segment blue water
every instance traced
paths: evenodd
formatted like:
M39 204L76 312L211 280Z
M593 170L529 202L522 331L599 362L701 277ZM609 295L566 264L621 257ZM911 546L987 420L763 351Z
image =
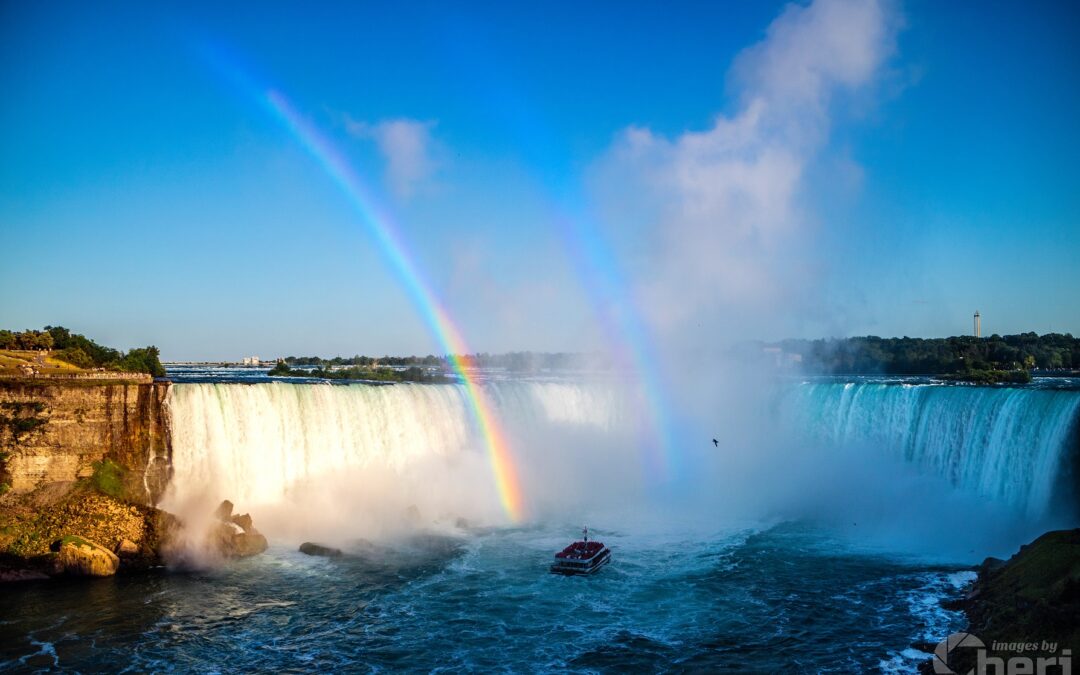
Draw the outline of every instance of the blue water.
M349 671L458 669L508 671L565 670L580 671L671 670L824 672L909 671L922 655L910 648L912 641L934 641L963 626L962 616L941 610L938 599L956 595L973 573L853 548L809 527L789 524L762 531L716 533L704 538L640 537L614 532L598 533L614 551L614 562L596 576L567 578L546 573L551 552L566 543L565 529L528 528L413 537L388 546L355 544L346 558L311 558L283 546L208 573L169 573L77 583L38 583L4 588L0 626L2 668L27 669L162 671Z
M979 551L960 559L915 557L862 532L868 525L854 512L847 533L788 515L733 529L708 530L711 513L656 514L656 523L619 522L618 492L607 490L608 528L593 530L613 551L613 562L592 578L569 578L547 574L552 553L570 542L579 524L545 521L525 527L424 529L373 543L349 539L342 559L311 558L296 551L297 541L271 531L271 549L262 556L200 571L163 570L147 576L9 585L0 591L0 669L146 672L454 670L537 671L910 672L925 655L911 648L914 642L934 643L965 626L964 617L941 608L941 600L961 595ZM1072 486L1053 480L1073 470L1080 392L1061 379L1025 387L964 387L913 378L840 380L824 378L786 383L773 402L775 417L806 439L830 448L846 445L908 465L1019 519L1052 515L1077 503ZM391 421L416 418L447 425L438 457L467 457L468 433L456 433L457 401L414 385L365 397L342 387L291 391L295 396L269 397L283 387L261 383L262 373L208 371L175 373L182 382L252 382L197 389L173 397L176 441L190 444L176 455L194 463L202 454L237 455L200 473L194 464L176 472L198 487L215 480L231 495L248 491L293 507L294 485L327 446L344 462L364 466L374 450L364 445L374 429L387 429L378 446L422 456L428 435L403 436ZM606 389L494 382L503 419L529 437L558 425L594 428L592 439L625 426L620 407L604 398ZM345 510L326 518L345 527L362 514ZM902 514L914 505L902 500L887 509ZM303 448L294 447L299 429L305 433ZM346 482L346 494L362 489Z

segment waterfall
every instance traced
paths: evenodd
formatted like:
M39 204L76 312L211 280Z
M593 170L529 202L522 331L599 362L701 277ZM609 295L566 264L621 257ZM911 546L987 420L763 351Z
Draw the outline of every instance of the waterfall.
M924 469L944 476L958 487L1010 505L1031 517L1045 516L1064 500L1073 509L1076 499L1070 482L1080 400L1080 392L1062 390L858 382L820 382L806 382L786 389L781 397L781 412L798 431L825 443L859 444L898 455Z
M496 523L501 514L485 446L474 421L465 389L457 385L341 385L272 383L176 383L168 400L173 454L173 476L164 507L179 510L183 501L199 497L203 504L228 497L241 508L306 508L306 517L333 509L387 516L415 508L432 519L449 514ZM780 437L781 423L794 430L796 441L818 441L826 448L843 445L900 458L963 489L1033 518L1064 513L1078 505L1073 471L1080 392L1031 388L1003 388L820 380L782 385L767 431ZM645 436L644 398L636 387L615 381L493 381L483 386L510 438L529 497L573 511L593 500L626 506L645 494L640 439ZM722 452L692 455L689 447L684 457L694 459L695 475L712 484L738 475ZM752 461L756 454L734 452L731 457Z
M314 482L326 489L334 480L355 480L353 484L333 486L340 491L397 490L405 504L420 504L434 492L468 491L471 498L497 503L483 444L471 413L465 388L457 385L358 385L272 383L252 384L175 384L170 400L174 472L170 497L173 505L199 493L208 500L228 498L240 505L283 504ZM522 447L531 439L584 431L599 435L618 433L635 417L629 412L630 398L609 383L494 382L484 385L502 423ZM444 500L454 502L456 511L464 499Z

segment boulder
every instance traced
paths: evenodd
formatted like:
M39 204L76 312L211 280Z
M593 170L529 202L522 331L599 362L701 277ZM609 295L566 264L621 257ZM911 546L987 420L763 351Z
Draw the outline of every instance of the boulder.
M264 552L268 546L267 539L255 529L252 517L248 514L233 514L234 503L226 499L219 505L214 514L215 518L220 522L212 528L208 534L208 539L212 546L223 556L233 558L253 556Z
M122 539L117 545L115 549L116 554L121 557L129 557L137 555L139 552L139 547L133 542L127 539Z
M23 569L6 569L0 568L0 583L27 581L32 581L49 579L48 575L35 570Z
M54 560L54 573L72 576L82 576L105 577L114 575L119 567L119 559L117 555L103 546L78 536L66 536L53 543L52 548L57 554Z
M254 529L252 517L248 514L244 514L242 515L233 515L231 518L231 522L239 526L245 532L255 534L258 532Z
M227 522L231 520L232 512L234 506L232 502L226 499L219 506L215 512L215 517L219 520Z
M210 540L222 556L233 558L249 557L264 552L268 546L267 540L263 535L256 533L243 532L239 526L234 523L229 522L219 524L209 534Z
M299 546L299 551L305 554L313 556L330 557L339 557L343 555L341 550L339 549L318 544L311 542L305 542Z
M267 539L261 534L244 533L234 535L232 542L232 550L230 554L233 557L247 557L257 555L263 553L268 547Z

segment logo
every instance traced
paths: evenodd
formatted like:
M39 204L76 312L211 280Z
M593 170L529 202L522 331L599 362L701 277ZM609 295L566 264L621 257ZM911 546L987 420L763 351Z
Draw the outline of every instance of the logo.
M960 675L949 666L956 651L962 649L974 649L985 650L985 645L979 638L972 634L960 632L952 634L938 644L934 651L934 672L939 675Z
M1046 641L1036 642L993 642L988 650L983 641L972 633L954 633L938 644L934 651L933 667L935 675L1009 675L1061 673L1065 675L1071 675L1071 649L1058 649L1058 643ZM971 664L974 659L975 667L961 672L954 669L957 663ZM1040 656L1028 655L1040 652Z

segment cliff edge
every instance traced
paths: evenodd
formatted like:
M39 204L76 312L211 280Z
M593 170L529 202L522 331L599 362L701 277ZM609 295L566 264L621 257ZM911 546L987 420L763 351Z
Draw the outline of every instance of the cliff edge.
M120 498L137 504L154 505L160 500L171 476L171 451L166 401L171 383L140 380L39 379L0 380L0 493L27 494L48 484L84 480L91 477L96 463L110 461L123 469Z

